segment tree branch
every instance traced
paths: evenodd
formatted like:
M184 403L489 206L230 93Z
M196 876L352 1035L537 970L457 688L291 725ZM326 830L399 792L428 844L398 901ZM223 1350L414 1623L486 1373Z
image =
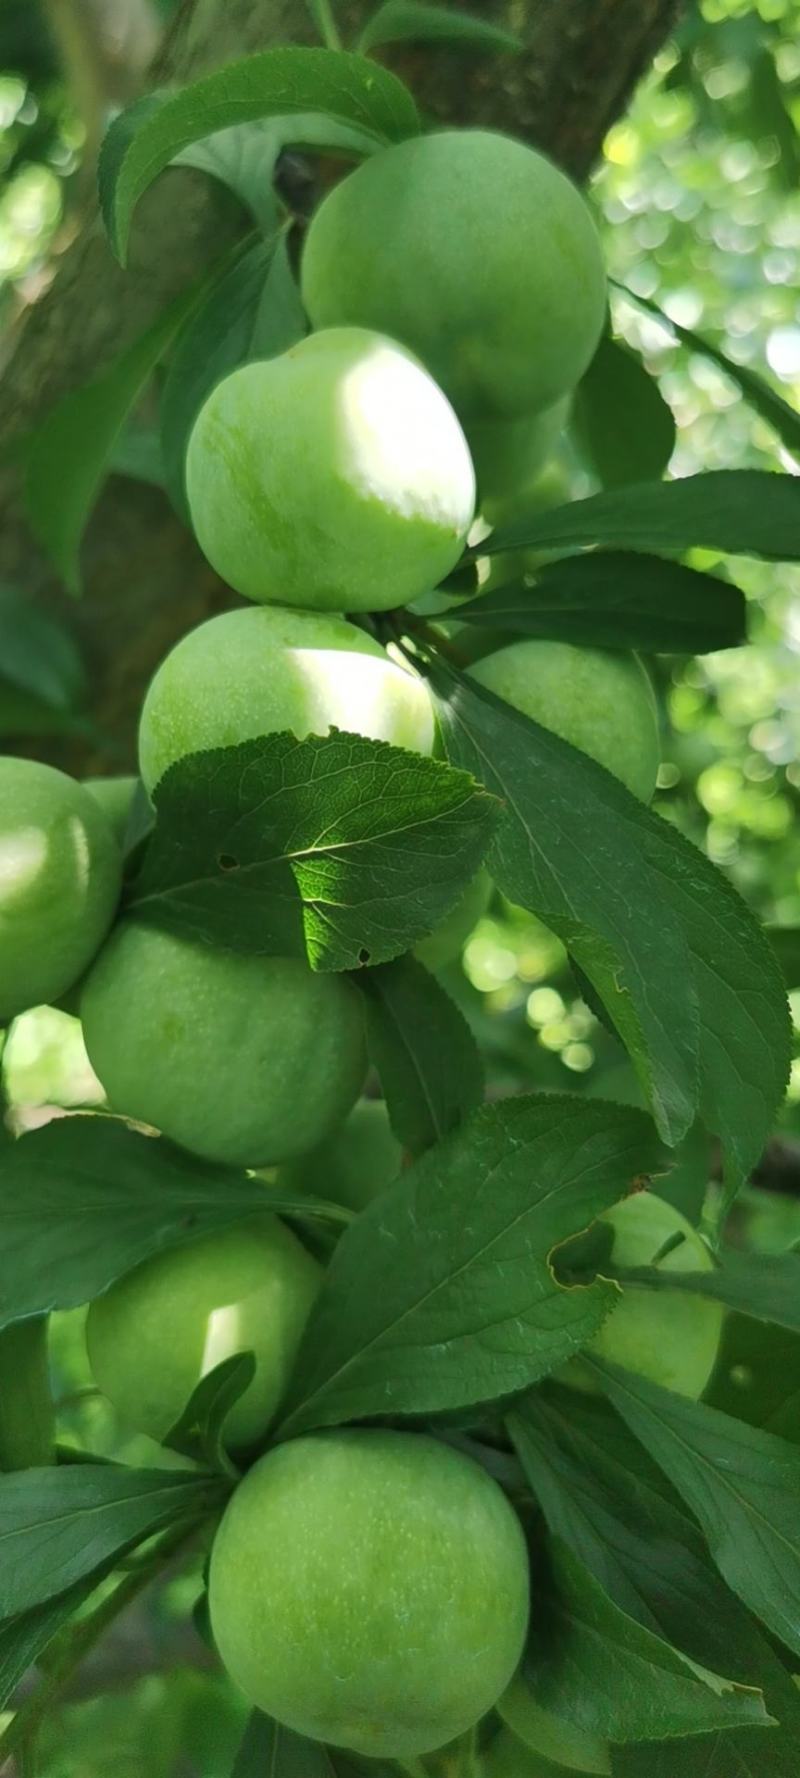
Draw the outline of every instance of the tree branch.
M605 133L673 22L680 0L483 0L480 15L519 32L525 44L520 56L487 56L453 50L453 46L395 46L384 58L413 85L423 109L438 119L507 129L543 146L577 177L586 174L600 150ZM49 290L7 341L0 423L0 451L30 430L60 395L92 377L146 327L173 296L215 260L244 225L237 207L214 182L186 170L171 169L161 176L137 209L128 271L115 265L95 214L63 257ZM176 637L231 600L157 490L113 477L90 524L84 551L85 598L70 614L85 649L94 692L92 717L110 739L110 749L84 741L41 745L40 753L76 771L123 768L132 762L137 712L144 684ZM153 84L181 84L232 58L279 43L316 41L308 9L296 0L183 0L153 70ZM12 581L62 609L69 604L35 546L22 514L19 470L6 459L0 473L0 580ZM335 12L346 44L374 10L374 0L341 0Z

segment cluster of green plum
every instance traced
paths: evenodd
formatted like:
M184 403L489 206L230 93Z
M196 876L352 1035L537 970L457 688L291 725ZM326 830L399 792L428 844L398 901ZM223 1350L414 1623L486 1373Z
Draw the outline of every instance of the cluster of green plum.
M211 391L187 448L187 492L196 535L211 564L250 605L209 620L180 641L158 669L142 708L138 767L147 792L185 755L272 733L326 734L332 726L430 755L438 742L427 686L362 616L408 606L429 593L456 565L475 517L503 496L523 498L554 429L553 413L587 368L604 322L605 282L597 238L583 199L543 157L503 136L467 131L436 134L377 153L331 192L310 224L302 266L303 297L315 332L276 359L242 366ZM210 1562L210 1618L222 1660L251 1701L296 1731L364 1755L412 1760L463 1733L497 1705L511 1726L496 1743L494 1771L522 1777L521 1744L586 1770L608 1770L605 1750L540 1713L513 1687L529 1616L528 1558L521 1524L498 1483L458 1449L417 1432L349 1429L312 1435L264 1450L322 1277L319 1261L267 1204L263 1216L144 1262L89 1306L88 1349L95 1379L129 1424L163 1440L202 1376L234 1351L253 1351L256 1373L225 1421L228 1446L252 1463L223 1515ZM259 1170L358 1212L396 1175L403 1161L382 1103L361 1097L367 1071L361 997L348 977L315 973L297 958L236 955L124 918L116 922L124 829L135 780L80 785L40 764L0 760L0 1019L62 996L79 981L86 1048L113 1111L155 1128L204 1159ZM647 800L659 763L655 706L647 674L634 656L519 639L473 663L474 679L592 756ZM593 1343L598 1351L692 1396L705 1388L719 1342L719 1308L696 1298L628 1291ZM609 1212L616 1260L697 1269L709 1263L697 1233L666 1203L645 1193ZM432 968L454 954L484 906L490 884L481 874L445 926L418 947ZM563 1381L592 1388L576 1360Z

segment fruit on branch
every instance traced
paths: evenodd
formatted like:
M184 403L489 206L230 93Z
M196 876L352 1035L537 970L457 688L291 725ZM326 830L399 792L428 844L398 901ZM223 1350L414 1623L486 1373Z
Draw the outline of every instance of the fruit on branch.
M402 1164L402 1148L392 1132L385 1103L381 1100L361 1099L344 1122L318 1146L281 1169L277 1183L282 1191L306 1193L343 1205L357 1212L365 1208L375 1195L399 1175Z
M724 1316L722 1303L680 1290L663 1290L641 1285L624 1285L618 1302L586 1348L588 1352L629 1369L663 1387L695 1400L701 1398L715 1367ZM615 1231L611 1256L615 1268L652 1266L664 1272L709 1272L715 1265L700 1234L675 1207L651 1192L639 1192L622 1201L599 1218ZM559 1371L559 1380L595 1394L600 1386L578 1356ZM664 1245L678 1234L683 1239L661 1258L657 1258Z
M569 498L567 477L561 466L550 462L568 418L570 407L570 398L564 398L547 409L517 418L478 420L468 425L467 436L476 474L478 506L483 518L493 527L511 522L527 513L547 506L551 483L555 492L554 504Z
M315 974L302 959L229 953L133 921L119 923L94 964L82 993L81 1012L86 1049L114 1111L151 1125L195 1153L210 1160L252 1167L283 1162L319 1141L347 1115L362 1086L366 1065L361 996L343 975Z
M655 787L660 754L656 703L650 681L639 659L633 654L583 647L559 641L524 639L515 641L469 667L470 676L518 710L592 757L617 777L638 797L648 802Z
M103 777L90 777L83 780L84 787L103 810L120 846L124 845L131 808L138 782L133 774Z
M213 1547L210 1572L210 1609L213 1632L224 1665L252 1703L299 1733L376 1758L412 1758L441 1746L472 1725L496 1702L519 1662L527 1626L529 1595L528 1557L521 1525L499 1486L471 1459L431 1438L416 1433L347 1429L317 1434L277 1446L252 1468L228 1505Z
M160 1441L176 1425L200 1379L233 1354L251 1350L257 1363L254 1379L230 1409L225 1422L225 1442L232 1448L251 1446L265 1435L282 1397L308 1315L320 1284L321 1270L290 1230L274 1216L252 1218L141 1263L90 1305L86 1328L88 1355L95 1382L128 1425Z
M457 562L474 513L474 474L466 440L450 404L420 363L392 340L358 327L343 327L310 336L275 359L243 365L217 385L201 409L189 441L186 470L188 500L198 542L214 568L236 590L254 601L333 611L376 611L404 605L443 578Z
M326 196L309 227L301 268L303 301L315 327L348 323L379 329L417 352L463 419L523 415L549 406L577 384L594 354L606 316L606 282L598 234L586 203L569 179L541 154L508 136L479 130L445 130L402 142L366 160Z
M492 880L483 866L471 881L455 906L434 931L419 941L415 947L415 955L428 969L436 971L457 959L478 921L486 911L492 894Z
M191 752L234 744L272 732L291 731L301 739L309 734L325 735L332 726L428 755L434 746L434 721L430 697L422 680L390 659L377 640L336 614L263 607L235 610L210 619L183 637L162 662L148 690L142 710L139 735L140 770L150 790L171 764Z
M539 1706L526 1679L519 1673L498 1702L498 1713L520 1743L556 1767L566 1767L571 1774L612 1774L607 1743ZM524 1768L520 1767L520 1778Z
M57 1000L77 980L100 946L113 916L121 884L121 853L105 815L85 788L55 768L33 761L3 756L0 760L0 1021L4 1022L30 1007Z

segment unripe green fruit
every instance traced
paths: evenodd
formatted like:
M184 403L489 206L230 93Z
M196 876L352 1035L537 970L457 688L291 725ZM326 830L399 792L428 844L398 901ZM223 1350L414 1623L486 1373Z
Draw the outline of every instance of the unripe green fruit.
M423 681L391 660L378 642L338 615L262 607L236 610L212 618L189 633L168 654L151 683L143 705L139 736L140 769L147 788L152 789L169 765L190 752L233 744L273 732L290 731L299 737L326 734L331 726L430 755L435 737L431 701Z
M724 1313L721 1303L682 1291L656 1291L645 1286L624 1285L618 1302L587 1346L587 1351L637 1373L650 1381L692 1399L701 1398L716 1364ZM659 1271L713 1271L713 1261L699 1233L678 1210L652 1192L640 1192L625 1199L598 1219L614 1228L612 1256L615 1267L651 1266L665 1243L677 1233L684 1239L657 1262ZM559 1370L559 1380L591 1393L598 1393L600 1386L578 1357Z
M264 1436L278 1408L321 1277L320 1269L295 1237L276 1217L257 1217L141 1263L90 1305L86 1328L89 1359L95 1382L129 1425L157 1440L163 1439L179 1419L200 1379L234 1353L252 1350L257 1364L254 1379L230 1410L225 1423L226 1444L247 1447Z
M311 1194L359 1212L387 1185L398 1176L402 1165L402 1149L391 1128L385 1103L381 1100L361 1099L339 1128L314 1149L282 1168L277 1182L279 1189Z
M221 1659L250 1702L300 1734L377 1758L411 1758L441 1746L472 1725L494 1704L518 1665L527 1627L529 1588L527 1549L519 1521L498 1485L470 1459L435 1440L415 1433L348 1429L306 1437L274 1448L251 1469L227 1507L213 1548L210 1572L210 1619Z
M97 951L111 922L120 891L122 859L108 821L86 789L66 775L46 765L23 759L4 757L0 759L0 1022L6 1022L28 1008L58 1000L76 981Z
M597 232L586 203L567 177L539 153L510 137L480 130L449 130L409 139L369 158L329 193L309 225L301 271L303 300L315 327L348 323L377 328L406 344L429 368L462 417L516 416L547 407L577 384L593 356L605 320L606 282Z
M481 868L452 910L432 933L418 942L415 948L415 955L428 969L436 971L457 959L478 921L486 911L492 894L492 882L485 868Z
M557 1767L568 1767L571 1774L582 1773L608 1775L612 1771L607 1743L541 1708L536 1702L530 1688L523 1677L517 1676L498 1702L497 1711L519 1742Z
M119 924L93 966L83 991L81 1013L86 1050L114 1111L149 1124L198 1155L221 1162L254 1167L285 1161L319 1140L345 1117L360 1091L366 1067L361 1000L357 989L342 975L314 974L303 960L285 957L241 955L217 950L145 925Z
M479 507L482 517L493 527L512 522L514 518L548 503L537 498L539 480L546 481L548 463L566 424L570 407L569 398L564 398L548 409L511 419L478 420L468 426L467 435L476 475Z
M188 500L199 544L218 573L238 591L254 601L337 611L376 611L406 604L441 580L457 562L474 513L474 474L467 444L452 408L425 369L393 340L349 326L312 335L277 358L241 366L216 386L201 410L189 440L186 470Z
M656 704L647 674L636 656L555 641L527 639L516 641L469 667L469 675L509 704L595 759L644 801L649 801L655 787L659 761L659 743Z
M103 811L121 848L124 844L132 802L137 789L138 779L132 775L89 777L83 781L84 786Z

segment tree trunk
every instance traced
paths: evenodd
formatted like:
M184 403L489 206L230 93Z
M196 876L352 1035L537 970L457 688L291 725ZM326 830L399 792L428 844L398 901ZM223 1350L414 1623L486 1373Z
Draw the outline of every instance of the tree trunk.
M22 510L19 469L6 456L0 471L0 580L14 583L70 614L84 648L93 688L90 711L99 739L43 744L39 751L78 772L128 768L133 764L136 720L143 688L165 650L193 624L232 601L157 489L112 476L90 523L83 547L84 598L74 607L62 592L30 535ZM384 59L411 83L424 112L438 119L507 129L542 146L577 178L585 177L600 150L604 136L675 19L681 0L483 0L479 15L515 30L525 42L521 55L485 55L444 45L396 46ZM175 168L164 173L138 206L127 271L115 265L96 214L63 255L50 289L27 314L6 346L0 452L28 432L62 393L88 380L110 361L237 236L243 225L239 209L213 180ZM183 83L233 58L279 43L317 41L308 10L297 0L184 0L152 72L154 84ZM335 10L347 43L374 10L374 0L344 0Z

